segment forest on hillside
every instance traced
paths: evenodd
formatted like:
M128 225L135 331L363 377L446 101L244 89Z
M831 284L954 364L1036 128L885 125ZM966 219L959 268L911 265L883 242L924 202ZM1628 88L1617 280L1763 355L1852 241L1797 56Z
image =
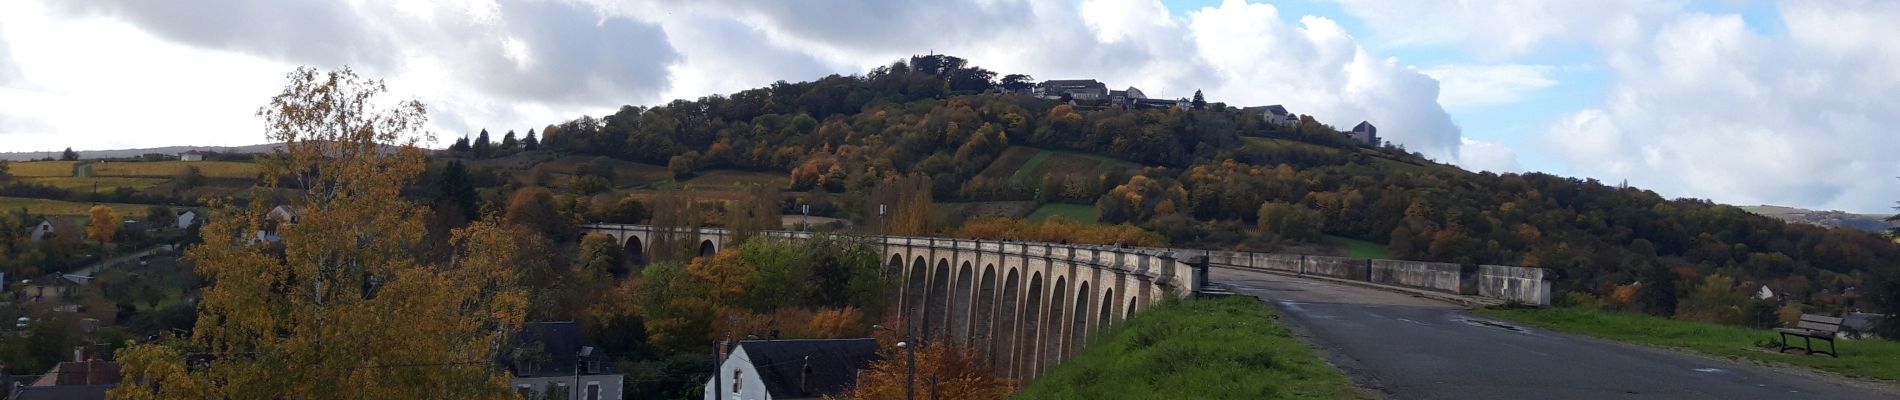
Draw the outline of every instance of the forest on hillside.
M1095 204L1104 223L1128 223L1160 234L1175 245L1263 250L1329 235L1386 244L1391 257L1417 260L1533 266L1558 270L1558 298L1574 293L1660 314L1686 313L1705 319L1741 324L1763 312L1745 296L1766 285L1799 310L1900 310L1900 246L1878 234L1787 223L1700 199L1667 199L1651 191L1541 173L1513 174L1473 173L1433 162L1396 146L1364 147L1308 115L1292 128L1277 127L1237 108L1197 99L1188 109L1124 109L1086 101L1060 102L1020 93L1031 77L993 73L952 56L932 55L900 60L861 76L833 76L648 107L626 106L609 116L580 118L541 128L540 143L549 150L664 165L678 177L721 168L790 174L790 191L859 194L898 177L928 177L934 201L1027 201ZM1012 146L1090 153L1138 163L1143 169L1008 180L985 177L980 172ZM1617 297L1646 281L1654 294ZM844 207L833 213L860 219L869 211Z

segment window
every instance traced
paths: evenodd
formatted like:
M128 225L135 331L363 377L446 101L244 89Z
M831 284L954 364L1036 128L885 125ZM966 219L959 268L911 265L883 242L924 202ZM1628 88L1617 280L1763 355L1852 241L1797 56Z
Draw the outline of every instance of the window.
M739 393L742 389L743 385L743 375L742 371L738 370L734 370L732 380L733 382L731 391L735 394Z

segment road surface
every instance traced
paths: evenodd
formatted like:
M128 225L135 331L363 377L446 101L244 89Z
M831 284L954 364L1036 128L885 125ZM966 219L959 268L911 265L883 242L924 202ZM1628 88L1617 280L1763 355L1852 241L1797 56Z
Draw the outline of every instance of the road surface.
M1373 289L1267 273L1216 268L1210 271L1212 281L1233 287L1237 293L1258 297L1274 305L1294 329L1306 333L1327 358L1352 376L1356 384L1393 399L1900 399L1893 388L1842 379L1789 368L1775 368L1744 364L1705 356L1551 332L1478 316L1452 304Z

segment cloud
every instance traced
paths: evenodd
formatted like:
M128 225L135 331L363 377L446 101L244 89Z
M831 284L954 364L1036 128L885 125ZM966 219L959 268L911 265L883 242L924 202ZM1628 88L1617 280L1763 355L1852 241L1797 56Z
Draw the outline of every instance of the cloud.
M1555 68L1547 65L1498 64L1494 65L1442 65L1419 71L1439 81L1441 86L1438 102L1447 108L1478 107L1515 103L1534 91L1555 85L1559 82L1549 77Z
M1487 171L1495 173L1513 173L1522 171L1514 151L1500 144L1476 140L1467 138L1462 140L1461 147L1457 164L1468 170L1477 171Z
M1608 180L1621 178L1671 194L1713 198L1736 204L1774 204L1868 212L1884 211L1900 193L1891 178L1900 174L1900 142L1891 132L1900 122L1900 76L1900 46L1884 38L1900 37L1900 27L1884 22L1900 20L1900 4L1889 2L1795 2L1781 7L1786 34L1764 35L1751 30L1739 16L1687 14L1660 27L1653 38L1633 47L1611 50L1616 77L1604 107L1573 112L1547 130L1545 141L1577 171Z
M1362 19L1386 41L1396 45L1428 45L1447 44L1460 45L1480 55L1492 58L1507 58L1528 53L1553 42L1582 41L1600 46L1618 47L1641 39L1652 22L1678 14L1688 3L1683 0L1551 0L1545 1L1485 0L1422 1L1410 0L1336 0L1347 12Z

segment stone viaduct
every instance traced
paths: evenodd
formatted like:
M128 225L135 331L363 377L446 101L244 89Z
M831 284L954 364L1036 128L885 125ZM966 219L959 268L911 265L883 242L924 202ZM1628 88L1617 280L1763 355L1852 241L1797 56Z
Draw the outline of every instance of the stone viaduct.
M1087 336L1166 299L1192 296L1206 281L1205 268L1194 268L1190 260L1177 259L1173 251L1084 245L893 236L866 236L870 243L881 248L885 278L898 286L893 294L914 335L922 340L945 340L975 350L1004 375L1029 382L1074 354L1086 343ZM630 260L643 260L656 232L650 225L586 224L584 230L610 235L620 241ZM695 236L701 256L729 246L726 230L700 227ZM766 231L765 236L799 239L810 236L804 232Z
M884 277L895 287L891 295L915 337L924 340L944 340L972 349L986 358L999 373L1028 382L1079 351L1091 333L1120 322L1162 300L1218 291L1208 280L1207 268L1245 269L1441 292L1499 303L1508 302L1549 306L1551 275L1538 268L1160 248L1141 248L895 236L860 236L881 249ZM631 261L645 260L657 228L640 224L585 224L584 230L610 235L621 243ZM702 228L671 237L697 241L699 255L709 255L731 244L724 229ZM767 231L761 235L802 240L809 232Z

